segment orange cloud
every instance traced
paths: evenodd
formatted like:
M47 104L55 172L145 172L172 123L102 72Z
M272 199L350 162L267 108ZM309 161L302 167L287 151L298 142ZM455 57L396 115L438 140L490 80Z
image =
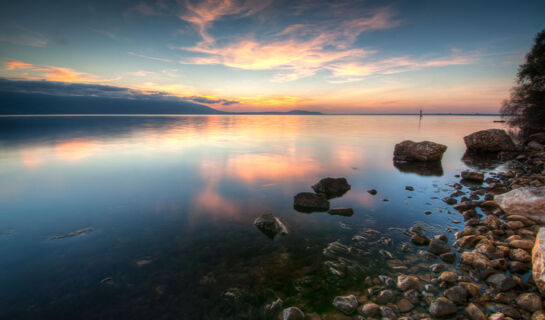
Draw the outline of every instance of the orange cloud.
M400 23L392 18L393 14L389 8L383 8L376 11L369 16L349 20L345 22L331 21L318 25L306 25L298 24L289 26L277 34L272 39L262 40L256 40L251 36L242 39L222 46L215 45L212 41L204 41L192 47L180 48L184 50L199 53L205 56L191 58L180 62L190 64L219 64L235 68L251 70L280 70L274 75L272 82L286 82L313 75L318 71L335 62L346 61L363 58L372 52L358 48L351 48L358 35L367 30L383 29L395 26Z
M51 81L86 83L96 83L113 81L121 78L108 79L104 79L92 74L81 72L68 68L52 66L46 66L36 65L20 61L11 60L4 63L5 64L4 70L9 72L10 74L26 80L34 80L41 79ZM17 71L23 71L22 73Z

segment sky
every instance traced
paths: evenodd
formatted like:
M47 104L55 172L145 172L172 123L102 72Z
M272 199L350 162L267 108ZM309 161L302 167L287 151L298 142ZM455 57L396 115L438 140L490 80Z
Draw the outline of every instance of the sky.
M39 82L55 89L54 94L77 95L83 93L70 90L72 84L90 85L95 91L84 94L100 95L118 86L118 92L130 92L126 98L143 97L178 99L200 103L225 111L283 111L299 109L331 113L414 113L421 109L428 113L497 113L514 83L517 69L532 46L535 35L545 27L545 1L420 1L410 0L388 1L359 1L193 0L105 1L19 1L1 1L0 8L0 79Z

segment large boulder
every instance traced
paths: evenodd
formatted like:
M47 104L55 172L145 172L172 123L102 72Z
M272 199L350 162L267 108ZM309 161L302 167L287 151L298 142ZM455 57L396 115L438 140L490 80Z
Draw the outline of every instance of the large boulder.
M442 159L443 154L446 150L447 146L440 144L428 141L414 142L410 140L405 140L400 143L396 144L394 150L394 162L413 161L438 161Z
M534 246L532 250L532 276L536 285L543 296L545 296L545 228L541 227L537 234Z
M545 224L545 187L535 188L537 187L522 187L497 196L493 199L500 205L500 207L510 215L516 215L523 216L542 224Z
M294 207L297 211L304 212L327 211L329 210L330 204L325 195L321 194L317 194L308 192L304 192L297 194L294 198Z
M489 129L476 132L464 137L464 141L468 150L474 152L491 152L510 151L514 151L516 147L510 136L504 130L498 129Z
M286 227L282 221L276 217L271 214L265 214L255 219L254 224L257 228L267 236L272 239L278 235L284 235L288 233L288 231Z
M328 177L321 180L311 187L317 193L323 194L329 199L341 196L349 190L352 189L345 178L332 178Z

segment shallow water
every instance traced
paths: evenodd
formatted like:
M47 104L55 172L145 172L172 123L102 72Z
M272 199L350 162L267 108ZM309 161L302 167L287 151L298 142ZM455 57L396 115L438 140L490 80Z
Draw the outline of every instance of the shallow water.
M204 319L272 317L263 313L264 305L280 297L288 305L298 305L313 311L328 311L335 294L357 289L365 276L389 272L386 261L377 251L383 247L397 255L399 244L408 238L388 228L406 228L418 221L435 233L461 227L454 220L464 220L439 199L453 191L447 184L459 181L453 176L466 167L461 159L465 149L462 137L477 130L503 126L485 116L393 116L101 116L97 117L0 117L0 293L0 318L21 319L171 318ZM356 211L352 217L331 216L326 213L299 213L293 209L293 196L326 176L347 178L353 188L342 197L331 200L332 207L352 207ZM393 238L393 246L378 244L379 235L359 245L361 252L357 258L362 273L339 278L331 274L322 251L332 241L351 244L351 238L369 227ZM448 145L441 167L424 170L411 167L398 169L391 163L394 144L406 139L434 141ZM286 223L290 234L271 240L253 226L254 219L264 213L272 213ZM376 197L366 193L371 187L378 190ZM404 190L407 185L414 186L414 191Z

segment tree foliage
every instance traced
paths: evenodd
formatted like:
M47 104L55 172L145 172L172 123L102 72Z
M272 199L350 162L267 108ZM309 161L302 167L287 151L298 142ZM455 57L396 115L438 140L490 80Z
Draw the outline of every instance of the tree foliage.
M522 136L527 136L535 132L545 131L545 29L536 35L535 42L530 52L526 55L526 59L525 63L519 66L517 75L516 84L512 89L510 98L504 101L501 110L501 114L509 117L509 124L520 128Z

